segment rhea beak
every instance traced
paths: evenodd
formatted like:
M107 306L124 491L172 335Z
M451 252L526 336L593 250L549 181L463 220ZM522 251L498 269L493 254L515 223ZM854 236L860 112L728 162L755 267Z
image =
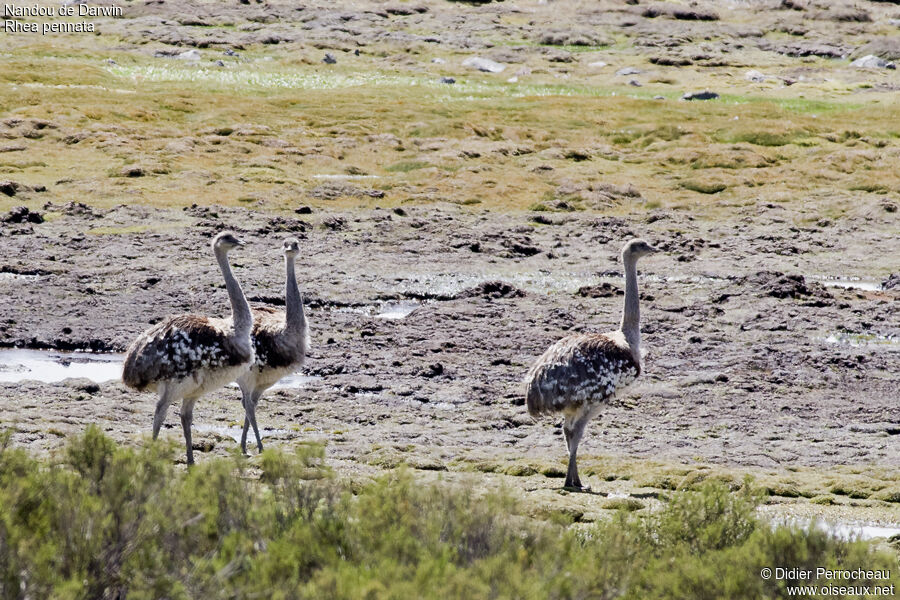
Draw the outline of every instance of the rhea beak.
M653 254L661 252L657 247L648 245L649 250L651 254Z
M236 239L238 247L239 246L244 246L246 245L244 241L240 239Z

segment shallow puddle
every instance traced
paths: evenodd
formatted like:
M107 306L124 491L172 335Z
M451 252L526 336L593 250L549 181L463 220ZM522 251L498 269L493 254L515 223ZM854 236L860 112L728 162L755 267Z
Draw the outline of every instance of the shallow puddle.
M299 389L307 387L311 383L321 381L323 377L317 376L304 375L299 373L290 375L284 377L269 389Z
M827 287L836 287L846 289L858 289L864 291L882 291L882 283L872 280L868 280L857 277L849 277L845 278L837 277L820 277L810 276L809 279L816 281Z
M0 349L0 382L16 382L34 380L49 383L62 381L68 378L86 378L97 383L120 380L121 376L123 355L119 354L102 354L82 352L67 352L19 349Z
M412 301L403 301L399 302L386 302L374 316L376 318L392 320L398 320L406 317L422 305L420 303Z
M5 272L0 272L0 282L9 281L26 281L30 282L37 281L40 277L39 275L31 274L24 274Z
M844 332L833 333L824 338L825 343L855 347L873 347L889 349L896 349L900 350L900 337L870 333L864 334L856 334Z
M844 540L858 539L863 540L869 540L879 538L889 538L896 535L900 535L900 525L846 521L830 521L817 518L810 520L792 517L776 518L772 521L774 525L786 524L805 528L814 527L829 534L834 537Z
M201 424L192 424L192 429L199 432L214 433L224 437L228 437L239 443L242 435L242 427L238 426L228 426ZM260 428L259 432L262 439L276 435L288 434L287 430L280 429ZM248 430L248 444L255 439L252 430Z
M68 352L22 349L2 349L0 353L0 382L18 382L31 380L47 383L59 382L69 378L86 378L97 383L121 380L123 354L106 354L82 352ZM309 383L320 380L322 377L297 374L293 374L283 378L270 389L294 389L306 387ZM231 387L237 387L237 383L231 383Z

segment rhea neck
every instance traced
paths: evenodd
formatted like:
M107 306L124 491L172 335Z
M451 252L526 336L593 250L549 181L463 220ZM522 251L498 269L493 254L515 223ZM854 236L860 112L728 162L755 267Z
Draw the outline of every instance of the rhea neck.
M240 335L249 335L252 324L252 318L250 308L240 285L234 277L227 258L227 251L217 247L215 251L216 258L224 278L232 310L232 320L236 333Z
M291 330L296 331L300 331L305 327L306 321L302 298L297 283L295 273L295 258L293 254L285 253L286 276L285 293L286 314L285 312L286 327Z
M625 278L625 294L623 315L620 329L629 345L633 356L639 361L640 335L640 316L636 266L637 258L629 254L623 255Z

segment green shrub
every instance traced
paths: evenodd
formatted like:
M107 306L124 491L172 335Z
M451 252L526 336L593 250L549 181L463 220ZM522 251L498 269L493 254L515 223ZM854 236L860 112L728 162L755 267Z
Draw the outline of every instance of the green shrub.
M238 455L206 460L187 471L175 467L173 446L151 442L140 448L120 447L92 426L56 457L41 460L11 446L9 433L0 434L0 598L63 598L67 599L308 598L749 598L785 596L784 582L759 578L761 567L890 568L897 558L862 542L845 542L817 529L771 525L755 516L761 496L747 481L736 493L720 482L705 482L692 491L673 492L670 501L657 513L619 511L608 520L578 529L567 519L528 518L512 496L473 485L418 482L407 468L396 469L370 483L341 484L326 467L321 446L301 445L291 453L268 450L253 463ZM893 580L867 583L899 584L894 567Z

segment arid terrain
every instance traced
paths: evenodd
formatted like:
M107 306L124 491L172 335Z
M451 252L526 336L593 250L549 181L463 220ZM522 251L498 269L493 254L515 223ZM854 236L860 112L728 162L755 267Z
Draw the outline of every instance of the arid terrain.
M237 277L254 304L283 305L282 238L299 237L298 277L309 311L313 346L300 383L268 392L257 413L268 446L320 441L340 476L363 477L407 463L422 477L473 477L518 490L537 508L593 521L623 493L639 508L668 491L712 477L735 482L750 474L792 513L892 524L900 523L900 274L900 77L894 68L850 64L870 54L889 64L900 60L900 7L889 2L741 1L717 3L519 2L431 2L218 3L126 2L122 19L95 18L100 35L2 35L0 75L0 347L120 353L138 333L171 313L228 314L227 294L208 245L213 234L231 228L248 243L231 254ZM528 417L521 382L530 364L549 344L567 333L616 328L622 308L620 247L637 235L665 250L639 265L645 360L643 376L587 430L578 459L596 494L561 493L566 454L559 422ZM14 443L44 453L93 422L121 441L140 445L148 438L155 398L110 381L0 382L0 426L15 428ZM236 387L204 396L194 412L198 458L233 451L243 414ZM164 435L181 442L176 406L171 407ZM681 98L706 89L719 95L706 101Z

